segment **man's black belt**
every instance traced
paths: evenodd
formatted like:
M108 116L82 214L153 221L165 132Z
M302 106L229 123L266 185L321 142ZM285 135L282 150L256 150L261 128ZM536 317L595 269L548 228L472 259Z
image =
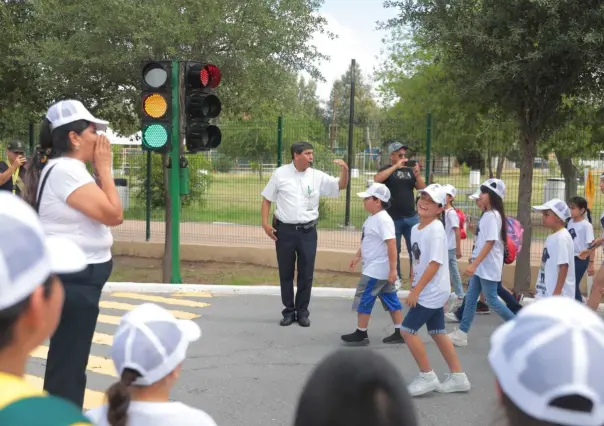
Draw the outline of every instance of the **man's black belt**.
M305 223L300 223L294 224L281 222L280 220L276 219L276 222L278 226L293 228L298 231L298 230L307 231L313 228L317 225L318 221L319 220L315 220Z

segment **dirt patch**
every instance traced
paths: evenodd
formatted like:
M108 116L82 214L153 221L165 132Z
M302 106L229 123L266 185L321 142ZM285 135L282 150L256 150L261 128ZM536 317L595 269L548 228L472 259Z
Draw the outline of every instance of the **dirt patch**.
M195 262L183 261L181 265L181 276L183 283L196 284L254 285L279 285L278 270L274 268L243 263L214 262L202 261ZM123 282L158 283L162 282L162 264L161 259L152 259L122 256L115 256L114 261L114 269L110 281L115 282ZM331 287L355 288L361 273L348 273L321 271L315 271L314 278L314 286Z

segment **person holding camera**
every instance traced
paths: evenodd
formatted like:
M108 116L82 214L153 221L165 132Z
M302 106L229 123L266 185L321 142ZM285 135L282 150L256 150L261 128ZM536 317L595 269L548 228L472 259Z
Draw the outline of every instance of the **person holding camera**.
M411 230L419 221L415 205L415 199L414 190L422 190L427 186L420 174L420 168L418 162L406 158L409 147L399 142L393 142L387 150L391 161L390 165L383 166L374 177L374 181L385 184L391 192L391 204L387 211L394 221L397 250L397 268L398 278L397 287L400 287L401 272L400 264L401 241L404 236L408 253L411 253ZM413 269L410 256L409 255L410 269L410 280L413 275Z
M25 146L23 142L19 140L13 140L7 144L7 153L8 163L0 160L0 190L4 190L12 192L13 194L21 196L25 190L25 184L24 186L26 168L24 167L27 161L25 155Z

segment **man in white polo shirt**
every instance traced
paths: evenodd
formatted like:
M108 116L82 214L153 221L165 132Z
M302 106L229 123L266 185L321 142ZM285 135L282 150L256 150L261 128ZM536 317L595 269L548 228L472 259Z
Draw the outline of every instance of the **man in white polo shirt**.
M282 302L284 306L280 325L289 327L295 320L303 327L310 326L308 307L310 300L317 244L317 232L316 227L319 215L318 209L320 196L338 197L340 190L345 189L348 183L348 167L343 160L337 159L333 162L342 168L339 178L332 177L321 171L312 168L313 154L313 146L308 142L296 142L291 147L292 162L276 169L261 194L263 198L261 212L263 228L268 236L275 241L280 281ZM296 259L298 263L297 290L295 301L293 287ZM270 203L276 203L273 221L269 222Z

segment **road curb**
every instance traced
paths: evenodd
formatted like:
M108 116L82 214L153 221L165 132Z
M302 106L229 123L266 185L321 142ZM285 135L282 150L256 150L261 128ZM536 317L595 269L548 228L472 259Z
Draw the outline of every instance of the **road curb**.
M123 292L146 293L188 293L205 292L217 294L228 295L240 294L243 295L259 295L280 296L280 288L276 286L232 285L198 284L173 284L151 283L113 282L108 282L103 289L104 292ZM339 298L352 298L357 290L353 288L340 288L316 287L312 289L312 297ZM410 291L406 290L400 290L397 295L403 299L407 297ZM523 306L534 303L535 299L526 297L522 301ZM600 304L598 308L598 312L604 312L604 304Z

